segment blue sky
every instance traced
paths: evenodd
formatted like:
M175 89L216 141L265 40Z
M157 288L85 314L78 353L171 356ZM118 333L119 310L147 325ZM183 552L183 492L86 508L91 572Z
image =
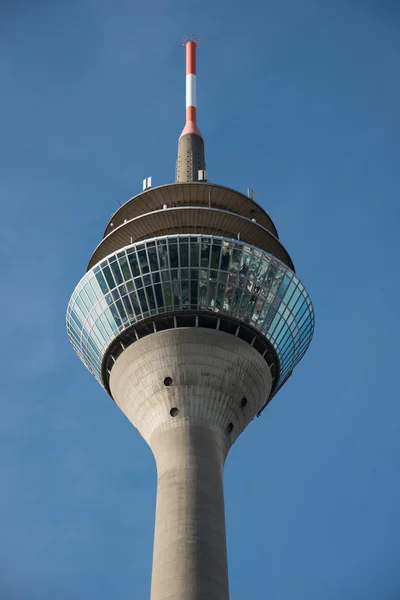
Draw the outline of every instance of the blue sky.
M179 39L192 30L202 37L198 57L198 123L205 138L209 180L244 191L251 186L274 220L316 307L316 331L312 346L286 386L233 447L226 465L226 500L231 600L397 600L400 596L400 530L398 348L399 170L400 130L399 37L400 9L396 1L262 1L147 2L91 0L35 3L22 0L0 4L1 144L0 167L2 285L0 322L2 377L0 400L0 597L6 600L144 599L149 597L156 484L155 466L149 448L77 359L69 345L64 326L66 304L117 205L140 191L142 178L152 175L154 185L173 181L177 140L184 123L184 52Z

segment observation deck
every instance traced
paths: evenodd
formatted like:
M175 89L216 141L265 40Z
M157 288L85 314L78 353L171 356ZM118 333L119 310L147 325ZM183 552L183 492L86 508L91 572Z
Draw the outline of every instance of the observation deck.
M247 341L263 356L271 372L273 383L271 392L260 412L282 386L306 351L313 335L314 315L311 301L304 287L296 275L291 258L279 239L277 229L267 212L253 200L241 193L226 187L202 182L168 184L147 190L130 199L115 212L106 227L103 238L90 259L87 272L72 295L67 312L67 330L75 351L93 375L110 394L109 379L115 361L125 348L145 336L164 329L184 327L205 327L230 333Z

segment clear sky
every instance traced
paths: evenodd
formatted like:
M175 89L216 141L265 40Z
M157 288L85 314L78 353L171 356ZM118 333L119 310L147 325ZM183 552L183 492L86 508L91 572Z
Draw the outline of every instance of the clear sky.
M152 176L154 185L173 181L178 137L184 123L184 52L179 39L192 30L202 38L198 56L198 122L205 139L209 180L244 191L250 186L274 220L316 307L316 332L310 350L285 387L233 447L227 461L225 481L231 600L397 600L400 596L400 448L398 266L399 262L400 48L400 5L394 0L348 0L180 1L86 0L52 1L4 0L0 5L0 137L1 253L0 535L0 598L7 600L143 600L149 597L156 485L155 464L146 444L73 353L65 333L65 310L70 296L117 205L140 191L143 177Z

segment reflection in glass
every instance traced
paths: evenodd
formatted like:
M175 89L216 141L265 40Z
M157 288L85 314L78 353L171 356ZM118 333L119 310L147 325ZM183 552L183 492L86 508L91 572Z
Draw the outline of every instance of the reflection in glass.
M78 355L99 381L102 355L120 332L152 314L183 310L222 312L251 325L270 340L278 355L281 368L279 386L293 369L309 345L315 325L311 302L304 287L287 267L271 256L242 242L195 234L197 235L167 236L151 241L133 244L104 260L85 275L72 296L67 311L67 329L72 344Z

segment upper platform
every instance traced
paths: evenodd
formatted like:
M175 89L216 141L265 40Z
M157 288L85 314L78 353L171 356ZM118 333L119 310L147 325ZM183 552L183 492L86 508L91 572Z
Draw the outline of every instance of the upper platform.
M200 206L220 209L235 213L249 219L253 219L279 239L277 230L272 220L266 211L252 199L241 193L225 186L203 182L179 183L174 182L148 189L136 195L123 204L113 215L107 225L103 238L126 221L150 212L161 209L165 206L169 207Z
M247 196L229 188L213 184L192 182L170 184L150 189L134 197L118 209L111 219L106 228L103 239L97 247L88 263L88 271L106 256L124 246L156 236L178 234L211 234L244 241L272 254L294 271L294 265L288 253L279 240L276 228L268 214L255 202Z

